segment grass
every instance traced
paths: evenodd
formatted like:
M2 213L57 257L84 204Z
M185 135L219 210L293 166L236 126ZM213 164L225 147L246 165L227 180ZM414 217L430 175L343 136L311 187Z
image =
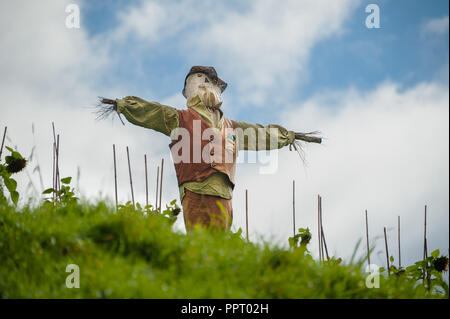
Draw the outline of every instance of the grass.
M18 209L5 203L0 203L0 298L240 298L443 298L441 294L428 294L423 287L403 278L386 278L381 275L380 288L366 289L362 263L333 265L329 264L321 265L299 249L289 250L266 243L257 245L247 242L237 234L199 230L187 235L173 231L167 219L161 216L149 216L135 211L117 212L104 202L73 204L55 209L49 205ZM67 264L77 264L80 269L80 289L70 289L65 286Z

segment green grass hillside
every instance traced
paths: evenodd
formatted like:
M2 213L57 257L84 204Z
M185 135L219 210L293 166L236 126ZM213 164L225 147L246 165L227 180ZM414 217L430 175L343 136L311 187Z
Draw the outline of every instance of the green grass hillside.
M290 250L267 244L249 244L237 234L199 230L187 235L172 231L169 219L162 216L149 216L137 211L125 210L117 212L102 201L94 204L73 204L55 209L50 204L35 208L24 208L19 210L12 206L0 203L0 298L7 298L429 298L442 298L441 294L427 294L421 286L415 286L413 281L393 276L389 279L381 276L380 289L366 289L362 264L343 265L319 264L300 249ZM77 264L80 269L80 288L66 288L67 264Z

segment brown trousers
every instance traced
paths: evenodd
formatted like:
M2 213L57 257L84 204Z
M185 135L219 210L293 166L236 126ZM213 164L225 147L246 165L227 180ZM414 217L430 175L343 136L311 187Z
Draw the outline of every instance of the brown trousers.
M187 232L191 230L196 226L208 227L216 229L229 230L231 226L233 217L232 200L210 195L198 194L185 189L185 194L182 201L183 213L186 228ZM221 202L227 213L226 216L219 207L217 202Z

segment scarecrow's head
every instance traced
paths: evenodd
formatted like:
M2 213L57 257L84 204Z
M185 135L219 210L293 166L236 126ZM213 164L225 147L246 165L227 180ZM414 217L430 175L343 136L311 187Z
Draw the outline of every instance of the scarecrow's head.
M213 67L199 66L193 66L186 77L184 87L182 92L184 96L188 101L198 95L200 99L206 106L213 107L220 107L222 103L222 92L227 88L227 83L220 79Z

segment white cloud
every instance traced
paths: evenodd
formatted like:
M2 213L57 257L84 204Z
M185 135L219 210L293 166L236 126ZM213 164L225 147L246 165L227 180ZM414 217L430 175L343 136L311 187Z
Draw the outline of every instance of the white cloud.
M343 31L342 25L354 8L357 1L342 1L338 2L320 1L287 1L280 5L278 1L265 1L264 4L253 2L251 7L248 11L231 14L207 28L197 37L197 41L191 37L192 43L201 47L200 56L207 58L215 57L226 71L226 76L233 81L246 101L260 104L276 92L280 95L276 97L280 100L294 88L306 73L306 66L311 50L316 43L331 35L337 35Z
M65 27L65 19L67 15L65 8L69 1L42 1L38 2L20 1L15 1L14 4L7 2L0 2L1 19L0 24L1 31L0 44L2 48L0 63L2 74L0 81L2 87L10 86L25 87L32 90L31 94L36 94L35 98L41 99L56 94L71 86L80 87L82 82L86 87L95 81L97 73L109 63L106 52L93 41L89 41L84 25L81 29L69 29ZM66 90L66 97L72 97L75 90Z
M159 163L162 156L168 157L166 137L153 132L136 127L128 123L123 127L116 117L114 126L109 122L96 122L91 108L100 92L114 97L119 95L117 90L102 87L100 78L111 69L111 61L107 46L103 47L97 38L90 38L81 18L81 29L66 29L65 24L66 13L65 8L69 1L50 1L37 2L19 1L8 3L0 2L0 26L2 31L0 39L0 67L2 74L0 81L0 94L2 101L0 108L0 127L8 126L8 138L7 145L17 145L19 150L24 156L28 156L33 146L33 138L30 127L35 123L36 141L36 150L43 175L44 187L51 187L52 153L52 137L51 123L55 122L57 133L61 133L61 175L75 178L78 165L81 169L80 185L84 194L92 198L99 194L110 195L114 192L112 174L112 143L117 145L120 185L119 196L122 201L130 198L126 161L125 146L129 145L133 168L136 197L142 202L144 186L143 177L143 156L146 152L149 158L150 175L153 180L153 169ZM29 180L25 173L17 176L21 194L25 195L25 186ZM37 174L32 174L33 183L42 191ZM176 198L176 189L165 193L168 199ZM165 167L166 182L170 178L171 168ZM30 174L37 163L30 163L29 168ZM84 2L78 1L82 13Z
M306 66L312 47L318 42L332 35L338 35L343 32L343 23L360 1L348 0L338 2L303 0L284 1L282 6L278 1L272 0L245 2L243 7L233 7L215 2L187 0L175 3L159 1L143 2L141 7L133 7L120 16L121 24L116 32L117 38L122 39L126 36L136 36L139 41L152 45L176 34L180 43L180 48L188 61L194 64L214 64L217 68L220 76L237 87L239 94L246 103L260 104L268 98L285 101L291 91L306 74ZM272 92L278 92L275 97Z
M275 175L259 175L257 165L246 165L238 167L238 172L234 203L236 213L235 226L245 227L244 204L244 188L249 188L250 230L255 240L255 234L270 235L287 244L287 237L292 235L292 179L296 179L296 195L297 227L309 226L313 233L312 251L316 252L316 232L317 193L323 197L324 225L329 250L345 257L350 255L358 239L364 236L364 209L369 212L371 238L382 235L383 227L396 228L398 214L402 219L403 263L420 257L423 222L423 206L429 204L429 249L439 248L446 253L448 248L449 134L448 87L430 83L424 83L402 92L396 84L387 83L370 92L360 92L354 89L329 93L322 92L313 98L288 108L280 119L287 128L302 131L321 130L326 138L322 146L307 145L308 166L304 169L296 153L285 150L280 151L279 169ZM391 255L397 256L396 231L389 232ZM379 241L378 249L384 253L384 248ZM383 263L385 259L379 258L375 262Z
M422 34L427 35L431 34L435 34L440 35L448 33L449 29L449 16L444 16L446 17L432 19L423 24L422 29Z
M161 104L175 107L179 109L183 109L186 104L186 99L182 94L181 92L178 92L174 94L168 97L167 97L160 102Z

